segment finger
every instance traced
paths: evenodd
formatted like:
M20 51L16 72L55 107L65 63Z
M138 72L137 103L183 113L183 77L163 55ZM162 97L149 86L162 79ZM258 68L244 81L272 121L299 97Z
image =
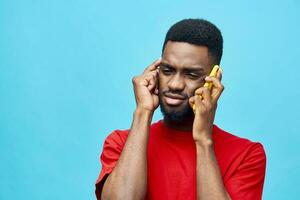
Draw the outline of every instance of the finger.
M156 88L157 84L157 78L155 70L154 72L149 73L143 77L147 80L148 85L147 83L147 89L148 87L149 91L151 91Z
M155 61L145 69L143 73L146 74L144 73L150 72L157 69L157 68L160 64L161 62L161 58L160 58Z
M193 96L189 98L189 103L192 108L195 103L195 96Z
M194 98L195 96L194 100L195 99L194 105L195 103L196 108L203 108L204 105L202 99L203 101L203 99L202 95L195 95Z
M205 79L206 82L211 82L212 83L214 88L220 88L220 89L224 86L220 83L222 82L216 77L211 77L207 76Z
M218 80L219 78L220 82L222 80L222 76L223 72L222 68L219 68L219 69L216 76Z
M155 87L154 93L158 95L159 94L158 83L158 79L156 79L155 84L156 84Z
M205 81L210 82L213 84L211 92L212 101L214 101L214 102L218 100L224 89L224 87L221 83L219 79L215 77L207 77L206 76Z
M148 80L148 84L147 87L149 91L152 91L155 87L156 86L155 82L153 78L151 78Z
M149 72L145 74L142 75L142 77L148 80L153 79L156 81L157 81L158 75L156 71L152 71L150 72Z
M154 94L158 95L159 94L158 87L158 71L157 70L150 72L154 75L153 76L155 84Z
M208 106L210 106L212 104L211 100L212 102L212 98L209 90L206 86L205 88L204 86L202 94L203 99L203 103Z
M158 74L156 70L154 71L152 71L142 74L143 77L148 77L146 78L151 77L152 77L156 79L158 78Z
M196 104L196 101L200 100L202 103L203 98L202 94L203 96L203 93L204 87L202 87L198 88L195 92L194 100L195 102L194 103Z
M194 93L196 94L194 95L202 95L203 89L203 87L199 87L201 88L196 89Z

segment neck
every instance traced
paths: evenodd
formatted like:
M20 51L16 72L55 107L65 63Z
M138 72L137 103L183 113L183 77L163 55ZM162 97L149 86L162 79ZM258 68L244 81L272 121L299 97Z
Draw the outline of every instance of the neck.
M182 121L176 121L165 118L163 120L165 125L170 128L181 131L192 131L193 129L193 125L194 117L189 117L191 118L188 118Z

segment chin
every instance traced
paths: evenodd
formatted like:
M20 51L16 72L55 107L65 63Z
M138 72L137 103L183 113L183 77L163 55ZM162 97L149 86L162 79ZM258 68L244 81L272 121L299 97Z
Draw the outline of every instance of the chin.
M194 116L193 110L192 109L188 103L184 103L178 106L171 106L164 103L160 103L160 108L163 115L166 120L178 122L182 122Z

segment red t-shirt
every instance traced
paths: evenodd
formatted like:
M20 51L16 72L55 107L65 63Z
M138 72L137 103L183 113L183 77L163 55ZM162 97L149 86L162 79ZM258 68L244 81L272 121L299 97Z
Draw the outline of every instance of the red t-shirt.
M148 172L147 195L146 199L163 200L196 200L196 152L195 143L192 136L192 132L179 131L169 128L164 125L163 120L151 125L149 134L147 162ZM232 200L258 200L262 198L262 194L265 174L266 160L266 156L263 147L260 143L255 143L243 138L235 136L225 131L214 125L212 134L215 153L223 180L224 185ZM121 153L127 138L129 131L115 130L106 139L103 147L103 151L100 158L102 165L102 169L96 183L96 194L99 198L103 184L103 178L107 175L111 173L117 162Z

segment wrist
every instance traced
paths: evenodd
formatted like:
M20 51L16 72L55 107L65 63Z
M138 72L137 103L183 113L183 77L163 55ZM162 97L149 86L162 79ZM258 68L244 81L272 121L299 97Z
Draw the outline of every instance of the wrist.
M144 121L146 120L147 122L151 123L152 118L153 114L153 111L147 110L149 109L140 108L136 108L136 110L134 112L134 118L137 119Z
M153 115L153 112L155 112L146 108L140 107L136 107L135 111L134 112L135 115Z
M197 147L212 147L213 145L213 141L211 137L204 137L195 139L194 140Z

